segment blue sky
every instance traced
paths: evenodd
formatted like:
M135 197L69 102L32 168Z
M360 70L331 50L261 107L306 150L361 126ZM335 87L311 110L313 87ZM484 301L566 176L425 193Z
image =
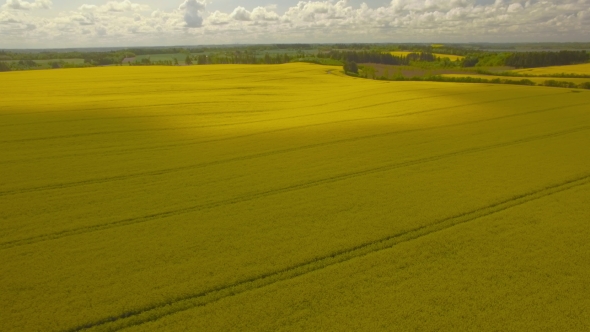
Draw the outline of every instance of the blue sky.
M555 1L533 0L341 0L314 1L268 0L237 1L230 0L0 0L0 48L53 48L103 46L195 45L203 44L254 43L376 42L483 42L590 41L590 0L561 0Z

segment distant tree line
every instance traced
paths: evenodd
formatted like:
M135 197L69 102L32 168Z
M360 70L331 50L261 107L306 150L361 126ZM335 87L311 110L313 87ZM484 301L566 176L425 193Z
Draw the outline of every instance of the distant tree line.
M513 53L506 58L505 65L518 68L527 68L579 64L588 62L590 59L589 54L585 51L561 51L557 52L529 52Z
M357 63L353 61L349 61L351 62L345 62L344 66L343 67L345 73L350 74L357 75L359 74L358 67Z
M408 65L409 61L406 57L395 56L389 53L374 51L346 51L332 50L325 53L319 53L316 57L323 58L328 58L341 61L345 63L373 63L393 65Z
M590 89L590 82L586 82L578 84L572 82L552 80L547 80L538 84L528 79L522 79L518 80L514 79L494 78L491 79L478 77L450 77L438 75L423 76L425 77L416 76L412 77L396 76L392 78L388 78L384 76L374 78L375 80L392 81L428 81L443 82L466 83L485 83L498 84L521 85L534 86L538 85L542 86L566 88ZM349 75L358 76L351 72L345 72Z
M281 54L277 53L273 55L266 53L262 56L258 56L256 53L247 51L233 51L235 52L214 53L197 55L192 58L191 62L198 65L219 64L279 64L288 63L296 58L305 56L305 54L299 53L292 56L285 53Z
M452 55L462 56L485 53L487 52L477 50L472 48L458 45L442 45L420 44L334 44L332 45L319 45L318 48L324 51L336 50L343 51L373 51L380 52L401 51L405 51L415 53L434 53Z
M85 64L97 66L120 64L123 59L144 55L172 54L185 53L190 59L193 64L277 64L295 61L302 61L324 63L324 59L331 59L337 62L343 63L347 61L383 63L384 64L407 64L411 61L434 61L434 57L430 54L433 49L430 45L399 45L393 46L389 44L273 44L268 45L247 45L207 46L191 48L176 47L160 48L134 48L105 51L90 50L86 51L73 50L69 51L54 51L50 50L38 52L0 51L0 60L34 60L71 59L83 59ZM391 49L416 51L409 59L403 59L388 54ZM446 50L448 54L465 53L460 49L451 48L445 49L437 48L437 52L442 52ZM155 64L155 63L141 63L136 64L141 65ZM316 62L310 59L317 58Z
M277 53L273 55L267 53L262 56L252 52L242 51L237 51L233 52L213 53L190 55L192 54L187 54L184 60L185 65L201 65L224 64L279 64L292 62L299 57L305 57L305 54L296 54L292 56L287 54L281 54ZM129 65L136 66L144 66L155 65L166 66L179 65L178 59L174 58L170 60L152 60L148 57L146 58L142 58L129 63Z
M409 65L413 62L417 61L424 62L433 62L439 59L431 53L410 53L405 56L398 56L383 52L373 51L343 51L333 50L328 52L318 54L317 57L322 58L328 58L341 61L345 63L371 63L391 65Z
M0 72L12 71L11 70L11 69L5 62L1 61L0 62Z
M11 62L0 61L0 72L11 71L18 71L39 69L48 68L56 69L59 68L73 68L92 67L93 65L85 63L72 63L66 62L62 60L57 60L49 62L45 62L44 64L31 60L21 60L17 61Z
M18 52L4 51L0 51L0 60L40 60L63 59L76 59L83 58L83 52L54 52L50 51L38 52Z
M449 55L465 56L470 55L477 55L482 54L487 52L479 51L474 49L461 47L445 46L444 45L437 47L430 45L406 45L402 44L397 46L398 51L409 51L415 53L435 53Z
M142 58L141 60L137 60L128 64L131 66L169 66L178 65L178 61L177 59L171 60L159 60L153 61L149 58Z
M172 48L132 48L119 51L116 52L131 53L135 55L155 55L160 54L183 53L190 53L194 51L186 48L170 47Z
M66 59L84 59L84 63L89 63L95 65L109 65L119 63L126 57L134 57L136 54L127 50L118 50L120 51L100 52L78 52L80 51L64 52L47 51L39 52L18 52L0 51L0 60L38 61L41 60Z
M539 75L529 74L525 72L516 72L512 71L500 72L494 72L487 70L482 69L478 69L476 72L479 74L486 75L502 76L511 77L542 77L565 78L590 78L590 75L586 74L568 73L561 73L543 74Z
M100 66L110 65L117 64L122 64L123 59L135 57L137 54L127 50L121 51L115 51L103 53L91 52L93 53L83 53L81 58L83 58L85 63Z
M334 65L372 63L388 65L412 66L428 69L458 67L492 67L507 66L523 68L576 64L588 62L589 54L585 51L533 52L488 52L471 48L467 45L390 44L277 44L273 45L252 45L206 46L191 48L180 47L154 48L135 48L101 51L97 49L86 51L75 50L57 51L52 50L25 52L0 50L0 62L9 61L1 65L3 69L21 70L46 68L46 65L39 65L34 61L62 59L48 65L54 68L115 65L121 64L125 58L134 58L138 56L166 54L180 54L187 59L183 63L200 65L215 64L279 64L297 61ZM176 56L169 59L152 61L148 58L135 61L129 65L177 65L180 59ZM461 61L451 61L443 57L439 58L435 53L464 56ZM393 50L411 52L403 56L390 54ZM66 59L83 59L83 63L68 63Z

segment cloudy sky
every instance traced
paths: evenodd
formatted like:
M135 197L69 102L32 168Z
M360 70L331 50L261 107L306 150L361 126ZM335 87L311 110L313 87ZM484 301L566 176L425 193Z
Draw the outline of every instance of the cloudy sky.
M268 43L361 42L482 42L590 41L590 0L363 0L299 1L291 0L22 0L0 0L0 49L15 48L66 48L71 47L181 45Z

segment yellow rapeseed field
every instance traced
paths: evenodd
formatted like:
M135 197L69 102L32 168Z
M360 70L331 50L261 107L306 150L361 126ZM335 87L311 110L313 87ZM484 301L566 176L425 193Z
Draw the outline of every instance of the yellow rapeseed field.
M515 72L523 74L536 75L538 76L549 75L571 74L578 75L590 75L590 63L585 64L571 65L559 66L547 67L533 68L512 70Z
M460 60L464 58L464 56L453 55L445 54L433 53L436 57L445 58L449 58L449 60L453 61ZM402 56L404 57L411 53L415 53L414 52L406 51L394 51L389 53L393 54L391 55L398 56Z
M168 67L117 67L1 73L0 130L0 331L317 331L373 330L576 331L590 330L590 226L590 91L509 85L374 81L337 75L341 68L304 64Z

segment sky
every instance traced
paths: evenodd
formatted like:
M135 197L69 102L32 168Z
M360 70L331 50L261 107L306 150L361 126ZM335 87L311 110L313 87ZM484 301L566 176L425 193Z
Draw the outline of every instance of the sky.
M278 0L52 0L0 0L0 49L21 48L56 48L241 44L298 43L379 42L385 43L424 42L450 43L484 42L590 42L590 0L389 0L338 0L316 1Z

